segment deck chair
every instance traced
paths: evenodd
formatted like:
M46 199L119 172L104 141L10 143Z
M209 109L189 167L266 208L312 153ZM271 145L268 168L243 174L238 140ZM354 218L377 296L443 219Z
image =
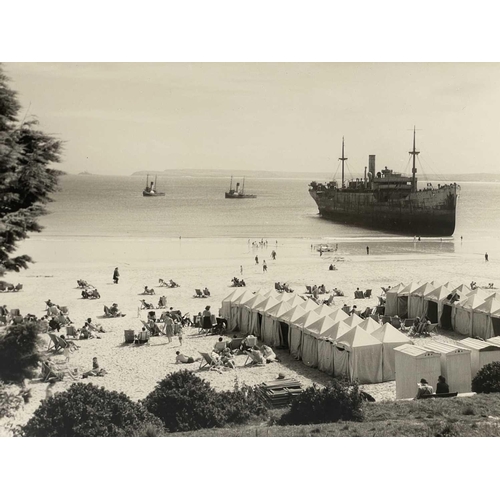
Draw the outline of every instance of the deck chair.
M67 347L72 351L77 349L74 344L70 344L64 339L60 337L55 336L57 340L58 344L61 349L63 349Z
M307 294L311 294L313 293L312 290L312 286L306 285L306 292Z
M11 317L20 316L21 314L19 309L13 309L10 311L10 315Z
M61 345L59 342L59 338L56 334L52 333L48 333L49 337L49 343L47 347L47 351L55 350L53 351L56 352L61 349Z
M104 307L104 313L106 317L114 317L112 313L110 311L109 307L105 306Z
M199 289L195 289L195 293L194 298L206 298L202 291Z
M162 296L159 298L158 307L159 308L166 308L167 306L167 300L166 296Z
M346 313L347 314L349 314L351 309L350 308L349 306L344 306L343 308L342 306L342 311Z
M234 338L230 340L230 341L227 345L227 346L231 351L239 349L243 340L243 338Z
M363 317L366 318L370 317L372 310L372 308L370 307L366 307L365 311L362 314Z
M13 291L16 292L18 292L22 290L23 286L22 284L18 284L14 287Z
M407 328L412 327L414 324L415 319L405 319L404 322L404 327Z
M220 352L227 347L227 342L225 341L221 341L216 343L213 350L217 352Z
M326 305L330 305L334 303L334 295L332 294L328 299L323 302Z
M75 327L73 326L66 326L66 336L76 338L77 336L77 332Z
M391 316L385 315L383 315L382 318L382 322L383 324L388 323L392 322L391 321Z
M62 306L58 309L65 315L69 314L69 310L67 306Z
M211 354L207 353L200 352L200 353L202 357L200 361L199 369L201 369L208 366L209 370L210 369L220 366L220 362L212 357Z
M384 297L380 296L378 296L379 306L385 306L386 301Z
M6 325L7 323L7 316L0 316L0 324Z
M12 320L15 325L20 324L24 322L24 320L23 316L19 315L12 317Z
M47 382L52 379L54 378L58 380L62 380L64 377L64 372L60 372L55 370L47 361L42 361L42 371L41 375L42 379L43 382Z
M355 291L354 294L354 298L357 299L363 299L364 297L364 295L362 291Z
M59 314L59 308L56 306L50 306L47 311L49 315L54 316L58 316Z
M377 314L370 314L370 319L371 317L374 321L379 322L380 318L381 317Z
M364 297L367 298L371 298L372 291L371 289L367 289L364 293Z
M402 323L400 319L395 317L391 317L391 321L390 322L393 327L400 330Z
M427 325L427 328L425 330L426 333L436 333L437 329L438 323L434 323L434 324Z

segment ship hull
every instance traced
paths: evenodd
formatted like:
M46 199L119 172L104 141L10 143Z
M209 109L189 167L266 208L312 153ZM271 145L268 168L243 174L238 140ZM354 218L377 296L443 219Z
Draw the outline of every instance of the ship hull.
M165 195L165 193L156 193L152 194L145 191L143 191L143 196L146 197L164 197Z
M452 236L455 230L456 212L457 186L451 185L437 190L424 190L413 193L402 199L383 202L378 201L373 192L359 193L336 190L319 192L311 189L310 194L317 203L319 212L322 217L336 222L356 225L367 228L386 231L401 234L424 236Z
M233 195L226 192L225 194L225 198L228 199L253 199L257 197L256 195Z

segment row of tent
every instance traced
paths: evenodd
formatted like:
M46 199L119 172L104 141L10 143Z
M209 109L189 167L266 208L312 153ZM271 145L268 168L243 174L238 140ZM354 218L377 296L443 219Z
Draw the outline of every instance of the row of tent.
M318 304L311 300L306 300L293 293L279 293L274 290L260 290L255 293L237 288L223 300L220 313L228 322L229 330L237 329L244 333L252 334L261 339L267 345L289 349L290 353L306 365L320 370L334 376L345 376L360 383L378 383L395 379L395 347L412 343L407 337L388 323L383 326L371 318L363 319L356 315L348 316L341 308Z
M432 323L436 323L443 328L451 329L460 334L485 339L500 335L500 294L491 289L477 288L473 290L463 284L454 288L450 283L440 284L435 282L425 283L412 282L407 285L400 284L387 290L386 299L385 314L391 316L397 315L401 318L413 318L427 316ZM460 299L454 302L449 299L457 293Z

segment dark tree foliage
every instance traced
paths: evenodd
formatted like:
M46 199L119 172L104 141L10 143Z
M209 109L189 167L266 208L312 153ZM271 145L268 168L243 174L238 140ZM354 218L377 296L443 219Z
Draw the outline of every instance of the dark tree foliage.
M75 383L66 391L55 395L48 399L43 401L32 417L22 429L22 435L29 437L121 437L141 435L161 435L163 429L161 421L152 415L139 403L133 402L126 394L108 390L91 384Z
M51 201L50 194L57 190L58 177L63 173L48 166L61 160L62 142L37 129L38 122L33 119L19 121L18 116L20 108L16 92L9 88L8 81L0 65L0 277L7 271L18 271L26 268L32 259L27 255L12 256L19 242L27 238L29 232L40 232L42 228L37 221L38 217L46 213L46 204Z
M472 382L472 391L479 393L489 393L500 392L500 362L492 362L482 367L477 373Z
M362 397L360 393L358 385L342 379L333 379L331 385L321 388L315 385L304 390L297 398L293 400L289 411L282 416L279 424L286 425L297 425L335 422L340 420L347 421L352 420L357 421L362 420L363 416L362 409Z
M41 341L39 335L41 329L38 322L27 322L22 324L8 326L4 335L0 336L0 379L6 382L21 382L26 378L32 378L41 358L39 347Z
M248 422L251 418L262 418L267 416L267 410L257 397L255 391L251 388L246 387L238 388L234 391L217 392L206 382L187 369L167 375L146 398L143 402L147 409L162 420L166 429L171 432L196 430L203 428L223 427L229 424L240 424Z

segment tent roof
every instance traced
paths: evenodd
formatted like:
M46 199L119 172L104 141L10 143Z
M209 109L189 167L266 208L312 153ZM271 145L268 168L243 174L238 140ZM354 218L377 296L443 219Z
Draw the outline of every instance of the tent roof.
M350 330L352 327L348 325L343 321L339 321L334 323L330 328L323 332L321 338L326 339L335 340L343 334Z
M467 297L477 296L482 297L483 301L492 296L496 293L492 290L486 290L481 288L477 288L466 294L466 298Z
M363 321L357 314L353 314L343 321L347 324L347 325L351 327L351 328L359 324Z
M380 328L380 324L370 317L369 317L365 319L357 326L359 326L369 333L371 333L375 331Z
M393 326L389 323L385 323L384 325L380 327L376 330L370 333L372 336L377 339L383 343L412 343L410 339L400 331Z
M367 346L372 345L381 345L381 342L368 333L363 328L358 325L348 331L340 336L337 337L337 344L345 346L351 348Z
M427 300L440 301L446 299L447 296L451 294L451 290L444 285L442 285L437 288L436 288L425 295L423 296Z
M265 288L263 287L261 288L254 293L261 295L262 296L268 297L271 292L271 289L269 288Z
M333 312L329 314L329 317L335 321L335 322L339 321L343 321L349 317L341 308L334 310Z
M319 315L313 311L307 311L307 312L297 319L291 323L295 326L302 327L304 328L321 318L320 317Z
M261 313L266 311L270 308L279 303L274 297L267 297L265 301L259 304L254 306L253 309L255 311L261 312Z
M417 346L412 344L404 344L400 346L394 347L394 351L401 352L409 356L417 358L434 357L439 357L440 354L427 349L423 349L421 346Z
M430 283L425 283L412 292L413 297L414 296L424 296L435 289L434 285Z
M240 302L240 305L245 306L251 307L265 300L266 300L267 297L265 297L259 294L254 294L253 296L242 302Z
M398 293L405 288L405 284L401 283L397 285L393 287L391 287L388 291L387 289L386 295L392 293Z
M319 319L308 325L306 329L308 333L310 333L315 336L320 336L324 333L328 331L335 323L333 319L328 316L324 316Z
M243 294L236 298L232 300L231 299L231 304L239 304L243 303L248 300L253 298L254 296L254 294L250 291L248 290L243 293Z
M483 312L489 314L490 314L499 310L500 308L500 301L496 296L492 296L487 299L474 310L477 312Z
M265 311L266 313L267 314L274 317L278 317L285 312L291 309L291 306L286 302L278 302L278 304L276 304Z
M484 303L485 299L485 298L478 294L473 294L475 295L470 295L459 301L459 302L455 303L455 307L460 307L466 309L475 309L480 305Z
M470 352L470 350L464 347L459 346L452 344L442 342L434 341L430 341L425 344L420 346L421 348L442 354L457 354L466 352Z
M398 293L398 295L408 295L412 293L416 290L421 286L421 284L417 282L412 282L406 286L401 290Z
M462 284L455 288L452 288L452 292L456 292L458 293L467 294L471 292L471 288L464 284Z
M305 310L301 305L297 305L292 307L287 311L281 314L278 318L280 321L289 322L293 321L298 318L305 314Z
M473 338L465 338L457 342L459 345L469 349L481 351L500 351L500 345L498 345Z
M233 301L236 298L242 295L242 294L247 290L241 287L237 287L227 296L222 300L223 304L225 302L229 302Z
M323 316L327 316L333 312L333 309L329 306L325 304L323 304L314 309L314 310L318 315Z
M291 305L291 307L295 307L297 305L303 304L304 302L304 301L301 297L296 295L296 296L288 300L287 303Z

